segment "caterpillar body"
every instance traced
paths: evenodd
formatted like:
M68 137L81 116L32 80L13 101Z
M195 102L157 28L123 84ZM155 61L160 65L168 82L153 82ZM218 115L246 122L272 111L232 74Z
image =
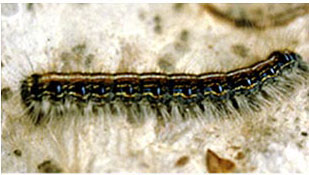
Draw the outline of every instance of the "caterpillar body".
M33 74L21 82L21 97L24 105L28 108L28 112L35 123L39 123L43 120L49 120L49 116L68 114L78 111L87 112L96 112L101 111L106 113L107 108L109 112L130 111L134 111L140 113L137 115L147 115L145 108L153 109L157 116L165 118L171 118L170 114L176 111L184 117L188 117L188 115L205 116L213 115L218 117L229 115L238 115L252 111L258 111L264 106L269 104L270 99L279 99L287 97L297 87L293 85L307 82L309 69L306 63L302 59L300 55L288 50L275 51L269 55L267 59L250 66L227 72L216 72L197 74L176 74L154 73L97 73L75 72L70 73L52 72L41 74Z

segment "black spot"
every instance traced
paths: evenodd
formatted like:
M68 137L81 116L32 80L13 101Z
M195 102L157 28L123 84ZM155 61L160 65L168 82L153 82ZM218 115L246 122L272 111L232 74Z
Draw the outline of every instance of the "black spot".
M247 19L241 18L237 19L235 19L234 22L236 27L240 27L253 28L257 27L255 23Z
M232 46L232 50L234 54L235 53L237 55L238 55L243 58L247 57L249 52L249 49L245 46L241 44L236 44Z
M138 17L142 20L146 19L145 18L145 12L144 11L140 11L138 15Z
M155 22L155 26L154 29L155 33L159 34L162 33L161 18L159 15L157 15L153 18L154 24Z
M181 41L187 41L189 36L189 32L187 30L183 30L180 34L180 37Z
M22 156L22 154L21 150L17 149L12 152L17 156L20 157Z
M156 24L160 23L161 21L161 17L158 15L156 15L153 19Z
M271 100L272 98L270 94L269 96L269 93L264 90L261 89L260 91L261 97L262 95L264 99L265 98L267 100Z
M31 3L30 3L26 4L26 6L28 11L32 11L33 9L33 5L35 4Z
M1 100L4 101L8 100L11 96L12 97L13 94L10 88L8 87L4 87L6 88L2 88L1 91Z
M174 70L174 66L172 61L170 60L174 60L169 57L162 57L160 58L159 58L158 62L158 66L161 67L159 68L166 72L172 72Z
M158 34L161 34L162 33L162 29L161 25L157 25L154 27L154 31Z
M179 11L182 10L185 4L183 3L177 3L173 5L173 7L175 11Z
M236 110L239 110L240 109L238 103L235 98L230 98L231 101L233 106Z
M85 62L85 66L88 67L92 64L94 57L94 56L95 55L91 54L87 56L86 55Z
M83 54L85 52L86 48L86 44L84 42L83 44L79 44L72 48L72 52L76 53L77 54Z
M308 136L308 133L304 131L300 133L302 134L301 135L305 137Z
M205 110L205 106L200 102L198 102L197 105L202 112L206 111Z
M63 170L60 168L54 163L50 160L45 160L47 161L44 161L37 166L37 167L39 171L39 172L44 173L61 173Z

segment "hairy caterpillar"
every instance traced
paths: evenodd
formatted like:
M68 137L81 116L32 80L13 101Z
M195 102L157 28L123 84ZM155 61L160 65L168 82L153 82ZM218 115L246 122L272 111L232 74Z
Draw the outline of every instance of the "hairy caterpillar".
M136 112L146 112L141 115L146 115L147 111L141 108L149 107L156 110L157 115L167 118L171 117L172 110L177 110L177 112L183 116L187 115L188 111L193 112L198 116L206 116L210 114L219 117L225 115L236 115L245 113L249 111L257 111L271 99L279 99L289 95L291 90L296 89L291 83L302 83L307 81L308 71L307 63L303 62L301 56L289 50L275 51L269 55L267 59L259 62L251 66L227 72L204 73L199 75L191 74L137 73L117 73L113 74L103 73L92 73L76 72L68 73L52 72L41 74L33 74L22 81L21 90L22 101L29 110L31 116L35 123L39 123L42 120L48 120L48 116L57 115L61 115L78 111L87 112L94 112L100 110L104 113L107 105L111 112L119 111L119 108L127 113L132 110ZM162 116L167 112L168 116Z
M248 91L242 89L234 98L204 99L201 106L188 107L180 101L183 94L177 97L167 96L172 99L169 103L151 104L144 96L140 102L133 100L121 100L122 95L107 102L101 99L102 104L96 104L88 97L86 101L77 98L74 88L69 91L73 96L64 96L65 103L48 99L51 94L41 101L30 100L30 106L25 105L21 97L21 82L34 74L43 75L53 72L70 74L66 80L74 78L73 73L111 73L113 80L124 76L119 73L128 72L140 74L146 72L160 72L168 81L170 73L179 73L199 75L205 72L216 72L227 73L232 70L246 67L266 58L273 51L288 48L300 54L308 64L308 15L302 17L295 14L296 10L288 11L284 8L281 12L298 18L282 26L266 26L266 30L246 29L222 22L211 16L208 11L200 10L201 4L183 4L178 8L173 4L138 4L134 5L90 4L85 5L63 4L20 4L18 13L12 16L2 15L3 28L2 69L2 172L179 172L211 172L206 162L209 149L224 160L229 160L235 163L236 172L307 172L308 146L308 77L306 72L296 66L269 80L259 88ZM137 119L146 118L145 122L130 123L127 119L128 115ZM160 116L168 120L177 119L161 126ZM34 126L30 119L43 125ZM233 101L237 101L238 109L234 107ZM53 120L44 125L44 120ZM211 120L214 116L219 116L217 120ZM182 116L190 119L180 120ZM214 163L224 162L220 159ZM235 116L236 120L230 119ZM142 100L146 102L141 105Z

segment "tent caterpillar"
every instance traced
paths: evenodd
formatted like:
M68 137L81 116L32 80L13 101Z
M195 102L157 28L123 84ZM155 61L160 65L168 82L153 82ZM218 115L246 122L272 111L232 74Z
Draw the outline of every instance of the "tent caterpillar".
M146 110L140 110L145 106L150 106L156 109L158 115L163 115L165 110L170 114L175 103L176 109L183 117L189 111L198 115L207 116L209 113L217 117L224 115L239 114L259 110L263 104L258 96L266 100L279 98L284 96L288 96L289 92L296 88L289 83L301 83L306 81L309 70L306 63L302 61L301 56L289 50L275 51L270 54L267 59L259 62L248 67L238 69L227 72L220 72L196 74L176 74L154 73L96 73L74 72L69 73L53 72L49 72L41 74L33 74L22 81L21 90L22 101L29 110L31 116L35 123L40 123L41 120L48 120L47 116L60 115L82 109L82 113L100 110L104 113L104 106L110 107L112 111L117 111L117 105L121 104L122 107L134 109L134 111L140 112ZM275 83L281 84L277 88ZM164 105L163 109L159 108Z
M259 63L275 50L289 49L301 55L308 64L308 15L302 16L286 10L278 10L296 19L280 26L267 26L263 29L237 27L233 24L222 22L206 10L201 9L201 4L183 4L176 11L175 4L89 4L85 5L63 4L17 4L18 10L11 16L2 13L3 30L2 41L2 166L2 172L183 172L205 172L210 169L207 164L207 150L212 150L220 157L235 163L235 172L306 172L308 138L300 133L308 133L308 72L305 64L284 69L280 75L270 78L259 84L255 84L254 78L260 78L247 68L248 80L241 76L234 79L245 80L231 99L232 88L222 82L228 78L226 74ZM56 91L42 89L45 93L41 100L37 101L29 97L28 106L21 97L21 83L36 74L43 77L56 72L62 79L66 74L64 81L73 80L83 80L88 86L68 82L58 87L62 88L56 100L50 99ZM180 78L179 73L182 77L175 94L168 93L158 98L154 90L141 98L143 85L140 81L144 78L162 79L172 82L171 77ZM217 82L226 94L215 94L220 88L209 89L210 94L206 98L185 83L190 77L201 78L201 73L220 74L212 79L208 78L209 82ZM105 97L95 91L94 84L89 82L84 75L94 78L93 73L97 73L99 78L109 74L113 85L120 85ZM188 157L189 161L182 168L174 164L183 157ZM268 12L271 6L271 12L278 12L274 6L265 4L261 12ZM270 19L256 14L263 24L268 23ZM136 78L136 81L123 82L119 78ZM240 15L253 22L251 15L245 7L247 16ZM159 84L153 83L152 88L158 90ZM17 156L14 150L20 150L22 156ZM234 4L233 9L245 9ZM251 91L245 82L253 84ZM200 94L196 99L188 94ZM271 19L285 19L278 15ZM136 82L140 91L135 93ZM121 93L118 89L126 89Z

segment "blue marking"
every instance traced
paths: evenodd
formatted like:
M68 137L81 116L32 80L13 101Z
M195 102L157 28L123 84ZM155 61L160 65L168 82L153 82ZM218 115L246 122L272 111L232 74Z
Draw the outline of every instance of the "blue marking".
M205 87L207 88L204 88L204 91L208 92L206 91L212 91L212 88L210 87Z
M157 95L160 95L161 93L161 88L158 87L157 90Z
M133 94L133 89L130 85L128 91L129 94Z
M174 89L173 88L173 93L182 93L182 89L178 88Z
M103 87L100 88L101 92L100 90L101 94L103 94L105 93L105 88Z
M284 55L285 61L288 62L292 59L290 58L289 57L289 56L285 54Z
M280 67L284 65L282 62L278 62L277 65Z
M265 72L261 75L263 79L265 77L267 76L267 73Z
M187 92L188 97L189 96L192 95L192 89L190 87Z
M272 68L269 69L269 70L271 74L275 74L275 70Z
M223 90L222 86L218 85L217 88L218 86L218 91L220 94Z
M250 79L247 79L247 84L249 85L253 84L252 83Z
M56 93L60 94L62 90L62 88L60 84L59 83L56 87Z
M151 92L153 90L150 88L146 88L142 91L147 92Z
M83 85L81 88L81 92L83 96L84 95L86 94L86 89Z

